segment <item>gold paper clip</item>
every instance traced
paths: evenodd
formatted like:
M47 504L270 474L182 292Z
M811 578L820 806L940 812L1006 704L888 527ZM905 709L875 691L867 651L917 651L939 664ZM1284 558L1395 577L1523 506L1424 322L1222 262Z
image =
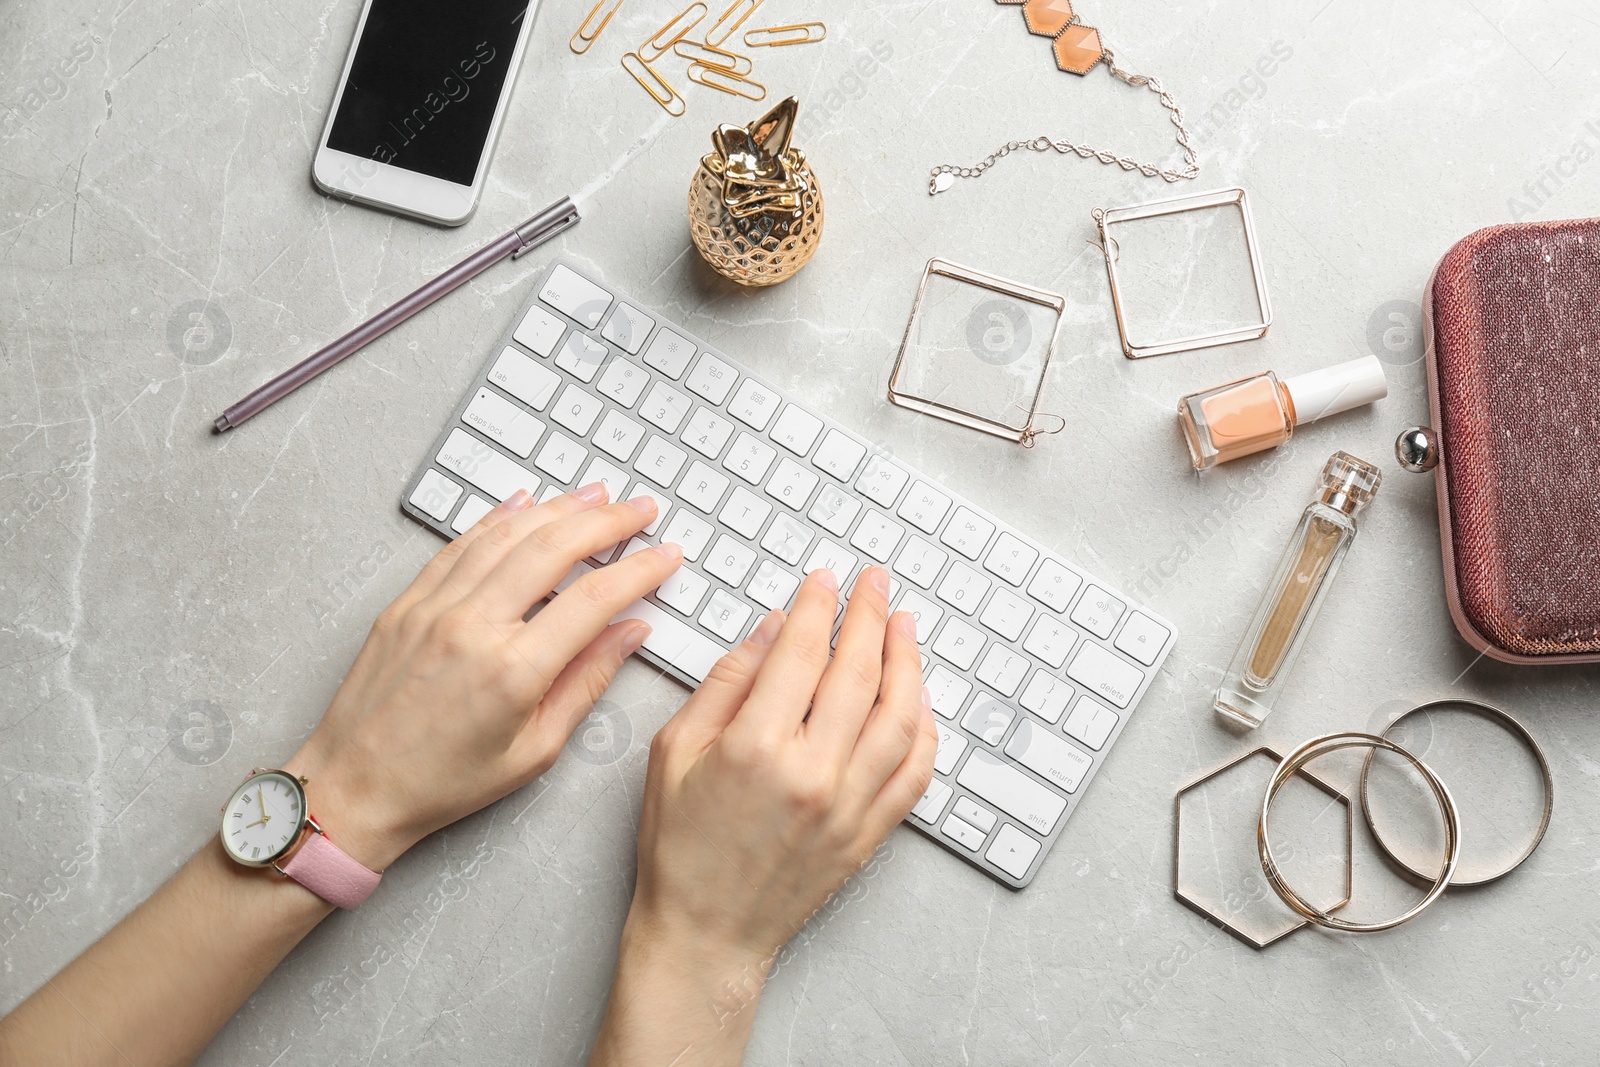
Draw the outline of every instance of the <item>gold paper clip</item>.
M714 46L688 40L680 40L674 46L674 51L677 55L707 67L712 67L727 71L736 76L743 77L751 73L754 64L748 57Z
M682 116L686 110L686 104L680 95L645 61L636 53L630 52L623 56L621 64L664 110L674 116Z
M714 46L720 46L748 19L761 4L763 0L733 0L732 4L728 7L705 36L705 43Z
M764 100L766 93L765 86L740 76L723 67L711 66L696 62L688 67L688 77L693 82L754 101Z
M770 47L794 45L819 42L825 39L827 32L825 24L818 22L805 23L756 29L746 32L744 36L745 44L750 47Z
M624 0L598 0L571 39L569 45L572 52L581 54L586 51L603 30L621 6ZM599 21L594 23L598 15Z
M696 0L637 48L637 54L644 63L651 63L667 52L705 17L708 12L707 4Z

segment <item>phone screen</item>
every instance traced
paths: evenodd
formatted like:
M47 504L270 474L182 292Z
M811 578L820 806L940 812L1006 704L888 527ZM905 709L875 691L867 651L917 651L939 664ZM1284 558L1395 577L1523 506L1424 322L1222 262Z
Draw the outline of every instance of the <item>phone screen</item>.
M445 3L434 0L372 0L327 144L333 149L462 185L473 184L528 7L528 0L473 0Z

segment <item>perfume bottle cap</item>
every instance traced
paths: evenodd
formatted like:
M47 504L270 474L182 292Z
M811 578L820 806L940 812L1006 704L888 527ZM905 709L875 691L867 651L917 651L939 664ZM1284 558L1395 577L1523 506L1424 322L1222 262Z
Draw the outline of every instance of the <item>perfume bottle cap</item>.
M1387 396L1388 387L1381 363L1376 356L1369 356L1288 378L1284 382L1294 405L1296 425L1303 424L1372 403Z
M1353 517L1368 504L1382 483L1382 473L1376 466L1343 451L1338 451L1331 456L1321 473L1319 499L1324 503Z

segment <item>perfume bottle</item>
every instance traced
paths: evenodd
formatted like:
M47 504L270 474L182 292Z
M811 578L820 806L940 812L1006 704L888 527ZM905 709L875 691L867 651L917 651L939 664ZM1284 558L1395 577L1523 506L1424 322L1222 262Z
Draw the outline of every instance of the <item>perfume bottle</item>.
M1269 714L1357 530L1356 517L1376 493L1382 478L1379 468L1339 450L1324 465L1317 497L1306 509L1216 694L1214 704L1218 714L1248 727L1255 728Z
M1381 362L1372 355L1330 367L1281 380L1271 371L1187 396L1180 401L1178 416L1195 469L1201 470L1282 444L1290 438L1296 426L1371 403L1387 395L1387 385Z

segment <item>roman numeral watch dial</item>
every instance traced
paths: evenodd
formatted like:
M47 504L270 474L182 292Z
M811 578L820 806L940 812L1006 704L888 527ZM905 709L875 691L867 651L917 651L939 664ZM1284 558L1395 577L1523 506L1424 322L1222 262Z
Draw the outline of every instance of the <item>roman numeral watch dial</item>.
M223 807L221 839L226 850L233 859L247 866L268 866L284 856L298 840L307 821L305 795L301 783L295 778L281 771L268 771L251 775Z

